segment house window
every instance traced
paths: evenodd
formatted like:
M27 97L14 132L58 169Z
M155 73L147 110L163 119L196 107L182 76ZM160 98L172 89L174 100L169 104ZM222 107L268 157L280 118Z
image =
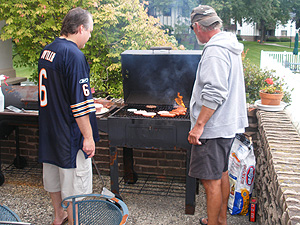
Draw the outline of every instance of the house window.
M165 8L163 11L163 16L171 16L171 8Z
M281 36L287 36L287 30L281 30Z

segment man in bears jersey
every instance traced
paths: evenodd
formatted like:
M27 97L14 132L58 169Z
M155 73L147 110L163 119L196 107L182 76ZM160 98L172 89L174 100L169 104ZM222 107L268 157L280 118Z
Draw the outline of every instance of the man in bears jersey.
M61 206L61 201L66 197L79 194L85 194L92 193L92 168L91 159L95 153L95 142L99 141L99 138L95 114L95 108L90 86L89 74L90 70L89 65L84 55L80 50L90 38L93 30L93 22L92 15L87 11L80 8L75 8L70 10L63 20L60 36L42 50L38 63L39 79L39 161L43 163L43 180L45 190L49 192L54 209L54 225L63 224L69 219L69 224L73 224L72 211L71 203L66 213Z

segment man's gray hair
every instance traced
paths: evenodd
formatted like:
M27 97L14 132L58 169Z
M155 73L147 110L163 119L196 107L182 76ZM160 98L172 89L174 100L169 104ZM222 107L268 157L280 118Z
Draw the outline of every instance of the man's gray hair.
M205 26L200 23L197 24L201 27L201 30L205 31L209 31L219 29L221 29L222 25L222 24L223 23L218 21L214 23L209 26Z

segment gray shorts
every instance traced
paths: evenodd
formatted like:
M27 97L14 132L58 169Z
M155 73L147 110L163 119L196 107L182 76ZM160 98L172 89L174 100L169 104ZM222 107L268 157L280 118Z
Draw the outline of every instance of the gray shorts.
M49 192L61 192L62 199L63 199L69 196L84 194L88 194L92 193L92 167L91 158L86 159L82 151L83 150L79 150L77 155L76 162L77 168L65 169L52 164L43 163L43 177L44 189Z
M193 145L191 151L191 158L190 163L189 176L200 179L215 180L221 179L222 173L228 171L228 163L231 146L234 138L218 138L214 139L201 139L202 145Z

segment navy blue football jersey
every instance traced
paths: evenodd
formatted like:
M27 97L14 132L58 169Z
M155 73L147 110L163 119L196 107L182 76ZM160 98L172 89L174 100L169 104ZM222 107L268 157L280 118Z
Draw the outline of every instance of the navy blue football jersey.
M83 143L83 137L77 124L75 119L88 114L89 115L95 141L99 141L99 138L95 113L96 112L90 86L89 77L90 67L84 55L74 42L64 39L56 38L54 42L46 46L41 53L38 64L39 78L39 161L54 164L63 168L76 168L76 156L79 149L82 149Z

